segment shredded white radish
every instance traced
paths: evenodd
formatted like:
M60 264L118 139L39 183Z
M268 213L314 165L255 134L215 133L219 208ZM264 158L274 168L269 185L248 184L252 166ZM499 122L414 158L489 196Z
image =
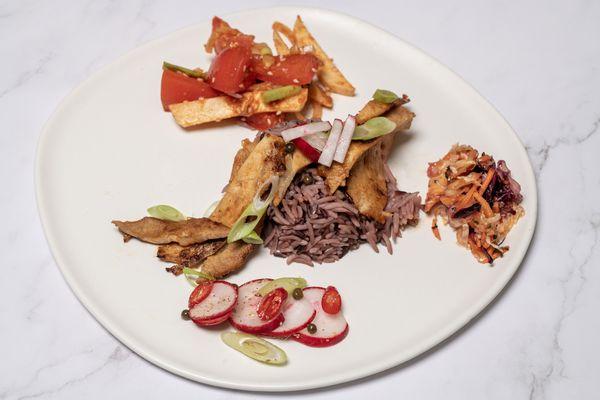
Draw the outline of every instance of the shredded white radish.
M343 163L348 150L352 140L353 135L356 125L356 121L355 116L349 115L344 123L342 131L338 141L336 150L333 159L339 163Z
M328 136L327 134L323 132L318 132L320 133L317 133L305 136L303 138L308 144L320 152L322 151L326 144Z
M287 142L302 137L316 133L321 132L327 131L331 129L331 123L324 121L320 122L315 122L304 125L294 127L294 128L287 129L281 132L283 139Z
M334 155L336 151L338 141L343 128L343 124L341 120L335 119L325 146L322 151L318 161L321 164L330 167L333 161Z

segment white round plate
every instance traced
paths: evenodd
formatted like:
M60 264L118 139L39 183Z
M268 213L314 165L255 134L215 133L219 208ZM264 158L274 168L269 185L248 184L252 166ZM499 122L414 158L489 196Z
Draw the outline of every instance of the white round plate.
M335 107L325 118L355 113L378 87L408 94L417 119L394 152L390 163L402 190L427 192L426 164L443 156L454 143L466 143L506 161L523 188L526 214L507 238L511 249L493 268L477 263L468 251L455 244L454 233L442 228L443 242L436 241L430 232L430 220L425 214L417 228L408 229L397 243L392 257L382 250L378 255L365 245L336 263L311 268L296 264L289 266L263 249L231 281L239 284L260 277L303 276L313 285L335 285L341 293L350 330L344 342L326 349L309 348L291 341L278 343L288 354L289 362L284 368L260 364L224 346L218 334L226 328L202 329L180 319L191 289L185 279L167 274L155 255L156 247L133 240L126 244L110 222L114 219L138 219L145 215L146 207L168 203L190 215L201 216L209 205L219 198L241 139L254 136L250 130L228 123L189 132L180 129L161 107L159 96L162 60L190 66L208 66L210 58L201 47L210 34L210 22L187 28L138 48L92 76L65 99L46 126L39 143L36 173L38 204L47 238L58 265L77 297L103 326L132 350L153 363L176 374L211 385L248 390L281 391L321 387L353 380L399 365L440 343L480 313L510 280L525 255L535 227L537 202L534 175L527 155L516 134L492 106L459 77L432 58L394 36L355 18L324 10L286 7L245 11L224 17L235 27L270 43L272 22L278 20L291 26L297 13L358 91L355 98L334 96Z

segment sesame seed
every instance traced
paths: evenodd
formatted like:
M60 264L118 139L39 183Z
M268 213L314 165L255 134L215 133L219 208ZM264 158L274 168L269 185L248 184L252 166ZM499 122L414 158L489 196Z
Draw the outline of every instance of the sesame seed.
M272 76L273 74L273 72L272 71L268 71L267 74L267 75Z
M313 73L317 72L316 68L311 68L311 70Z
M282 112L281 111L277 111L276 114L277 115L281 115Z
M296 78L294 78L293 81L295 83L299 83L299 80Z

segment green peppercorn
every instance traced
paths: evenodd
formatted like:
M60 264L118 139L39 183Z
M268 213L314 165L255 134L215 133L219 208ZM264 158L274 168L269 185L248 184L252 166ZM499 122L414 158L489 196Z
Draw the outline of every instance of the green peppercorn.
M288 154L290 154L294 152L295 151L295 147L294 143L290 142L287 142L285 146L285 152Z
M190 320L190 316L189 311L188 309L184 309L181 313L181 318L184 320Z
M314 179L312 175L310 174L304 174L302 177L302 183L306 185L310 185L310 184L314 183Z
M295 288L292 293L294 299L299 300L303 298L303 290L300 288Z
M317 330L317 328L315 324L311 323L309 325L308 323L307 329L310 334L315 334Z

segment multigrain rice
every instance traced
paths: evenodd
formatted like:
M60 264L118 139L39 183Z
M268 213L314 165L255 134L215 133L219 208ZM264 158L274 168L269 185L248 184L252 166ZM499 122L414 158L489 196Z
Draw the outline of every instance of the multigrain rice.
M359 214L350 197L340 188L333 194L329 193L324 181L317 173L316 168L311 168L296 177L290 186L284 198L278 207L268 207L265 245L273 255L286 258L288 264L295 262L313 266L313 263L328 263L337 261L351 250L356 249L362 243L368 243L375 252L379 252L378 244L383 244L389 253L393 252L392 245L407 225L413 225L418 222L421 200L419 193L408 193L397 190L397 182L386 165L386 177L388 193L388 202L385 209L390 214L382 224ZM306 174L312 175L313 183L304 185L301 177Z

